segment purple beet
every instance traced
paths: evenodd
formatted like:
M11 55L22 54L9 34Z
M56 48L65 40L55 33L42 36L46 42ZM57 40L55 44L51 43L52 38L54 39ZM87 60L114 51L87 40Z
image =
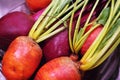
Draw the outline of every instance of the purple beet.
M67 29L63 31L50 38L46 40L43 46L43 53L45 57L46 61L48 61L55 58L62 56L68 56L70 52L68 51L70 51L68 39L68 30Z
M25 13L16 11L14 12L8 13L7 15L3 16L0 20L0 48L6 50L8 46L11 42L13 40L18 36L22 35L26 36L24 35L28 35L28 33L34 23L34 21L32 17Z

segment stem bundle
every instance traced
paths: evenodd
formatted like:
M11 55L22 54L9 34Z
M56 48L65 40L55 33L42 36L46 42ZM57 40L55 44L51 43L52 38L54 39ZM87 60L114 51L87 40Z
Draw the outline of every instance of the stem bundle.
M87 70L92 69L98 66L107 59L110 55L120 43L120 0L108 0L106 4L97 18L91 22L90 19L91 21L92 16L100 1L101 0L96 0L85 23L83 27L80 27L81 23L80 23L83 13L84 12L86 7L89 3L89 0L77 0L74 2L71 0L52 0L51 4L49 5L39 18L35 23L29 33L29 37L33 38L38 43L62 31L67 28L69 29L69 44L72 52L78 54L82 46L89 35L92 31L100 25L104 25L104 26L98 37L95 40L89 48L83 57L81 58L80 63L81 63L80 68L82 70ZM75 13L79 10L80 10L79 16L78 16L73 36L71 34L73 29L72 28L74 17ZM91 24L93 24L92 28L87 32L85 33L86 28ZM68 19L70 22L68 27L67 23ZM64 25L62 27L58 27L62 24Z

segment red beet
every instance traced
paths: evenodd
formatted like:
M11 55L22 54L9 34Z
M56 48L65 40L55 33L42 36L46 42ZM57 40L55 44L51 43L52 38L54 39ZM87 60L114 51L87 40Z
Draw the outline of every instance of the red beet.
M94 41L99 34L103 28L103 26L101 25L99 26L90 33L90 34L83 45L80 51L83 56L84 54L88 49L90 46ZM88 27L86 31L87 31L89 27L90 30L91 25L89 26Z
M32 15L33 18L36 22L38 20L39 16L42 16L40 15L44 12L45 8L42 9Z
M70 47L69 49L68 35L68 30L67 29L59 33L45 41L46 42L42 45L44 45L42 51L43 49L43 53L45 57L46 61L48 61L57 57L64 56L68 56L69 55Z
M34 80L81 80L81 76L78 68L76 64L75 65L75 61L74 63L69 57L58 57L60 58L56 58L50 61L41 67L37 73Z
M1 18L0 21L0 47L1 49L5 49L6 51L6 49L11 42L11 41L15 39L16 37L21 35L22 36L26 36L34 23L34 22L33 18L25 13L21 12L16 12L18 11L9 13Z

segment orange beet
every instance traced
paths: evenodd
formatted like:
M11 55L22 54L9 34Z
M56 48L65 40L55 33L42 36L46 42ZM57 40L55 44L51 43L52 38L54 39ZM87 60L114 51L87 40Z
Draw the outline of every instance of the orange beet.
M14 41L13 40L9 47L4 56L3 55L2 66L2 71L7 80L28 80L32 75L34 73L40 62L42 57L42 51L38 44L35 42L30 38L26 36L21 36L17 37Z
M48 6L52 0L26 0L26 3L30 10L35 11L37 11L44 8Z
M34 80L81 80L81 74L79 70L79 65L77 63L73 62L71 58L67 57L57 57L59 58L52 59L52 60L48 62L39 69L36 75Z

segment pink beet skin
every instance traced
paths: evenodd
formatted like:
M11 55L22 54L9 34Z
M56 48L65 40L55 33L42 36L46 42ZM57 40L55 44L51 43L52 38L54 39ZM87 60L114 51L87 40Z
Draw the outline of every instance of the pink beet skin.
M90 33L90 34L83 45L80 51L82 55L84 55L88 49L92 44L99 34L103 28L103 26L101 25L99 26ZM87 27L90 29L89 27L91 26Z

